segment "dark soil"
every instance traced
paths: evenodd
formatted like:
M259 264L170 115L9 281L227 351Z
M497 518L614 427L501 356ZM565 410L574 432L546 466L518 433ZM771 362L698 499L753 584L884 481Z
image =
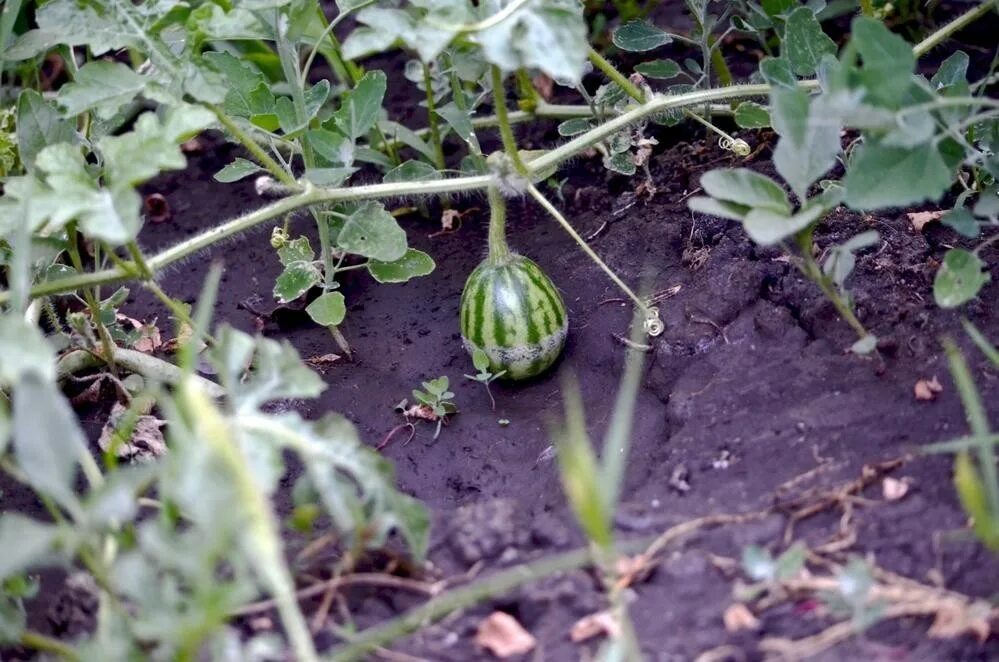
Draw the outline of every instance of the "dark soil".
M795 527L794 536L814 547L852 535L844 553L867 557L888 571L978 597L999 595L997 560L965 534L966 521L952 488L950 456L917 454L921 445L964 435L968 427L938 339L949 334L965 349L990 414L999 421L999 373L987 367L963 336L958 320L963 314L994 340L999 339L999 249L985 253L994 281L958 313L934 305L931 288L936 266L956 235L932 224L918 234L902 211L871 216L837 213L824 226L816 241L822 249L870 228L881 232L881 245L862 254L850 283L862 322L881 339L879 356L864 359L845 351L856 338L818 291L774 250L756 248L737 224L690 214L685 204L703 170L737 162L713 143L677 133L663 136L676 146L659 150L650 165L657 194L650 200L633 196L633 182L604 174L597 159L579 159L567 172L561 209L584 237L605 226L591 244L626 282L680 290L659 305L667 330L650 344L617 528L622 538L651 535L694 516L757 511L813 488L833 489L860 476L865 466L906 457L890 475L911 482L907 496L892 503L882 497L880 480L872 480L842 529L844 511L835 505ZM612 300L621 294L558 226L530 201L510 203L510 244L539 263L560 287L572 320L564 357L552 372L527 384L494 384L495 412L483 387L461 377L473 369L459 339L457 306L464 280L485 253L487 215L483 198L452 200L455 209L474 209L455 232L439 235L439 209L403 218L412 245L434 256L436 272L404 285L379 285L366 276L350 275L342 285L349 307L343 331L355 353L324 371L329 387L320 399L300 405L306 416L342 411L373 446L403 420L392 408L423 380L447 374L461 410L434 442L432 424L419 424L412 442L400 433L382 451L395 462L400 488L422 500L433 513L432 562L438 575L457 576L482 561L481 574L584 544L560 489L548 428L562 415L562 374L573 374L582 391L591 437L599 440L608 422L623 363L630 308ZM717 557L738 558L746 545L759 544L779 553L789 518L779 510L765 520L700 533L666 558L647 580L635 586L630 612L649 660L693 660L703 651L730 644L730 660L759 659L758 643L765 636L799 637L819 631L835 621L793 603L767 611L758 632L726 633L721 615L732 602L733 578L718 568ZM280 268L263 227L165 273L160 284L171 296L194 303L211 261L222 261L226 269L215 321L292 342L304 358L339 352L328 332L311 324L302 311L274 309L270 291ZM570 643L567 632L576 620L605 606L594 578L577 571L541 582L449 619L402 642L398 649L434 660L471 660L486 657L472 642L477 623L495 608L512 613L538 640L541 660L576 660L594 645ZM166 196L172 219L145 227L141 244L150 253L262 204L249 182L221 185L210 177L237 153L209 140L184 173L159 178L146 189ZM928 618L883 622L818 659L983 660L999 658L999 641L927 638ZM78 586L62 587L61 575L45 575L32 625L46 633L75 632L80 613L64 613ZM418 603L411 595L382 590L349 593L355 618L365 628ZM137 289L124 313L165 325L168 314ZM29 512L38 508L27 494L4 485L4 508ZM934 401L915 399L915 382L935 376L944 387ZM550 146L557 137L552 130L523 138ZM770 148L764 144L752 166L767 170ZM310 234L310 223L302 216L294 227ZM811 472L810 477L788 489L781 486ZM88 422L95 433L102 421L96 413ZM751 136L755 148L769 137Z

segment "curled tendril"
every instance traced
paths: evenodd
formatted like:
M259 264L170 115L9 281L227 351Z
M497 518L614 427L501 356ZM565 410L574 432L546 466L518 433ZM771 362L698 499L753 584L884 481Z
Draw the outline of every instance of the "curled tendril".
M646 318L644 322L644 328L647 334L651 337L656 337L662 334L665 329L665 325L659 317L659 309L656 307L649 307L646 311Z
M288 242L288 236L282 227L274 227L270 239L271 246L275 249L279 249L285 246Z
M719 146L723 149L732 152L741 157L749 156L752 150L748 142L740 138L734 138L726 136L719 139Z

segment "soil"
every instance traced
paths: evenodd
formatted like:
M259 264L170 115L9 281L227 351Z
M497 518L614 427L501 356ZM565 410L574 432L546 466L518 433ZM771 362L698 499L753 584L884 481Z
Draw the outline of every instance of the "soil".
M617 528L621 538L653 535L679 522L710 513L745 513L777 505L776 513L759 521L701 532L670 553L649 578L633 587L630 612L648 660L692 660L705 650L719 649L715 660L759 660L762 637L803 637L835 622L801 602L765 611L759 631L726 632L721 615L733 601L733 578L719 558L737 559L750 543L782 551L794 495L837 488L860 477L867 467L902 457L886 474L909 483L909 492L897 502L884 499L880 477L871 480L848 510L836 503L793 528L793 537L813 547L844 540L844 554L869 558L886 570L973 596L994 599L999 592L996 559L971 539L951 481L952 456L919 454L922 445L964 435L968 427L939 340L949 334L965 351L992 419L999 420L999 372L987 366L960 331L962 315L999 340L999 249L985 252L993 277L978 299L955 313L934 305L931 279L954 234L933 224L917 233L903 211L865 215L837 212L823 225L816 242L823 249L869 228L880 231L882 242L860 256L850 285L861 321L880 338L878 356L863 359L846 351L856 338L819 291L774 250L757 248L737 224L691 214L685 205L704 169L740 164L710 140L673 130L658 133L663 145L651 159L652 199L634 195L634 182L605 174L596 158L581 158L569 166L559 205L574 226L625 281L676 294L659 304L667 331L649 343ZM431 275L402 285L380 285L363 275L349 275L342 284L349 311L342 329L354 352L323 372L329 387L319 399L297 405L310 418L338 410L375 446L403 420L392 408L423 380L447 374L460 409L434 442L432 424L418 424L411 442L400 433L381 451L394 462L400 488L422 500L434 515L430 561L434 577L456 577L474 567L480 575L584 544L561 491L549 433L561 416L565 375L572 375L582 392L591 439L602 439L623 366L630 309L615 299L621 294L555 223L530 201L510 203L509 243L539 263L560 287L572 320L565 354L554 370L528 383L493 385L495 412L483 387L461 376L473 368L459 341L457 307L464 280L486 251L485 199L475 196L449 202L467 214L457 231L440 234L439 206L401 219L413 246L432 255L438 267ZM262 227L164 273L160 285L175 298L194 303L211 261L226 266L215 321L290 341L305 358L340 352L327 331L312 324L302 310L275 309L270 293L279 265ZM538 639L537 660L577 660L595 643L573 644L567 634L575 621L604 607L598 584L590 573L577 571L539 582L447 619L398 644L396 650L435 660L472 660L487 657L472 641L479 621L497 608L510 613ZM238 152L209 138L184 172L157 178L145 191L165 195L172 217L146 227L140 240L150 253L262 204L249 182L219 185L211 177ZM928 618L886 621L816 657L821 660L999 660L999 640L927 638ZM46 573L31 616L33 626L45 633L77 632L87 593L58 573ZM419 603L412 595L383 589L347 592L356 623L366 628ZM137 287L124 311L145 321L169 316ZM4 509L32 512L38 508L29 494L4 484ZM768 172L772 136L757 134L750 138L760 150L749 166ZM936 377L944 388L932 401L914 397L915 382ZM523 144L552 145L558 135L550 127L521 136ZM102 412L88 414L88 430L96 437ZM407 92L392 96L390 109L408 107ZM309 221L301 216L294 227L309 235Z

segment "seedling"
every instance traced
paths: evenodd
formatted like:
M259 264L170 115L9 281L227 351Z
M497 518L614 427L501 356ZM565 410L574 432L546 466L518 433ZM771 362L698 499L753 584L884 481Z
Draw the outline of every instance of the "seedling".
M493 412L496 408L495 400L491 392L490 384L495 380L503 376L507 370L501 370L497 373L490 372L490 363L489 358L485 351L479 348L475 348L472 353L473 366L479 371L476 375L472 375L464 374L466 378L483 384L490 399Z
M750 545L743 550L742 559L742 570L752 582L748 584L738 582L735 588L735 597L742 601L750 601L769 591L780 591L780 581L789 579L799 574L804 568L808 549L800 542L791 546L775 558L769 551L756 545Z
M439 436L442 426L446 422L447 417L458 412L457 406L452 400L455 394L449 391L449 380L446 375L421 384L425 390L414 389L411 394L419 404L405 410L404 414L407 418L414 417L438 423L433 438L435 441Z

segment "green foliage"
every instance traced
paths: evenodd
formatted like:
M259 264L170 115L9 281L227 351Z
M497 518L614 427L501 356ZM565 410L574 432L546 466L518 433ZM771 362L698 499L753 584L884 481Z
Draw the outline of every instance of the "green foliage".
M434 441L439 437L443 424L449 416L458 412L457 406L453 401L455 394L449 390L449 380L447 376L443 376L422 383L423 390L413 389L412 394L417 403L427 408L437 424L434 436Z

